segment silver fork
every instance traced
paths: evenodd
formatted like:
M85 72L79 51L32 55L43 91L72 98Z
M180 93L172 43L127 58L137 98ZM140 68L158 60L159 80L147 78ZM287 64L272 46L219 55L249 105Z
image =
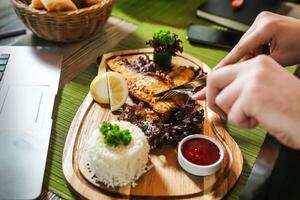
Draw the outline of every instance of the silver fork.
M206 79L207 75L205 75L198 78L196 78L190 82L184 85L179 88L176 88L168 91L163 94L160 98L161 99L168 99L178 95L179 94L187 94L191 99L193 95L193 94L197 89L198 88L206 85Z
M193 95L193 90L192 88L188 88L186 89L176 89L170 90L167 92L162 96L159 98L163 100L163 99L167 99L171 98L180 94L185 94L189 96L191 99Z

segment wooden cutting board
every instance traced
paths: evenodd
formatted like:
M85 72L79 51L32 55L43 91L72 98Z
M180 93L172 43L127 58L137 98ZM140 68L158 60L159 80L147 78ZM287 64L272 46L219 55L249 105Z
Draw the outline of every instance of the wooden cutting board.
M208 135L216 139L223 145L225 156L220 170L213 175L202 177L192 175L184 171L177 162L177 146L166 146L151 152L150 161L154 167L140 178L136 187L128 186L114 189L105 187L103 184L96 183L89 172L85 158L84 147L91 133L99 126L100 122L106 120L116 119L117 116L112 114L107 106L96 103L93 99L90 94L88 94L74 118L69 131L64 148L63 159L63 169L64 175L69 185L76 193L80 197L86 199L95 199L108 200L118 198L123 199L136 198L145 199L154 198L159 199L163 198L170 199L221 199L234 185L238 179L241 173L243 164L243 158L239 147L222 125L219 117L207 108L205 102L201 102L205 110L205 115L204 128L200 134ZM103 55L99 69L99 73L104 73L107 69L106 61L111 58L124 55L140 55L145 54L152 55L152 49L135 49L111 53ZM189 55L183 53L175 57L172 62L176 65L183 65L203 68L207 72L210 70L204 63Z

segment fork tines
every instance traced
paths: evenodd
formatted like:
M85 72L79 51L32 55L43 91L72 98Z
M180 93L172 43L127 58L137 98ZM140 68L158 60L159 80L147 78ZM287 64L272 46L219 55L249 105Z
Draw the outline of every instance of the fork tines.
M160 99L166 99L171 98L179 94L183 94L182 93L186 94L192 98L193 94L193 92L197 90L197 88L199 88L206 85L206 79L207 75L196 78L190 82L186 84L180 88L173 89L168 91L161 96Z
M175 90L171 90L167 92L162 96L161 95L160 99L167 99L171 98L180 94L186 94L190 97L192 98L193 94L192 89L173 89Z

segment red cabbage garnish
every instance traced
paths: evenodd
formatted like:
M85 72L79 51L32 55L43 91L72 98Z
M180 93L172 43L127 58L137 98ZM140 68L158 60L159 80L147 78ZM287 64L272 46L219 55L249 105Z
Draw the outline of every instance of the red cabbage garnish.
M145 120L143 117L136 115L137 109L143 109L140 107L145 105L141 104L132 106L126 105L126 109L118 119L128 121L140 127L144 132L146 136L150 146L152 150L160 147L166 144L175 145L185 137L192 134L196 134L200 132L202 128L204 120L204 109L198 110L196 109L196 105L194 101L189 101L187 104L175 109L171 114L169 118L165 121L156 122L149 120Z

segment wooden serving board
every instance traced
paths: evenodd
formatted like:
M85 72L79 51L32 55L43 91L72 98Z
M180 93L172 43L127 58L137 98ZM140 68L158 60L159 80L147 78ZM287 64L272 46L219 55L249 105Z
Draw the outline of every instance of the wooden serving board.
M92 132L97 129L101 121L114 119L118 116L112 114L107 106L96 103L89 93L78 111L72 122L64 148L63 159L63 169L64 175L69 185L81 198L88 199L97 199L106 200L118 198L123 199L135 198L146 199L152 198L179 199L221 199L234 185L238 179L241 173L243 164L243 158L239 147L222 125L219 117L206 107L205 102L201 102L205 110L205 116L204 127L201 134L209 135L219 141L223 146L225 154L221 169L213 175L202 177L192 175L184 171L177 162L177 146L165 146L150 153L150 162L154 166L137 181L138 185L135 187L128 186L119 188L108 188L101 184L95 182L86 165L84 148L89 137ZM118 56L147 54L152 56L152 49L138 49L104 54L99 69L99 74L107 70L106 60ZM203 68L207 73L210 69L205 64L191 56L184 53L177 56L173 60L173 64L180 65L178 64Z

